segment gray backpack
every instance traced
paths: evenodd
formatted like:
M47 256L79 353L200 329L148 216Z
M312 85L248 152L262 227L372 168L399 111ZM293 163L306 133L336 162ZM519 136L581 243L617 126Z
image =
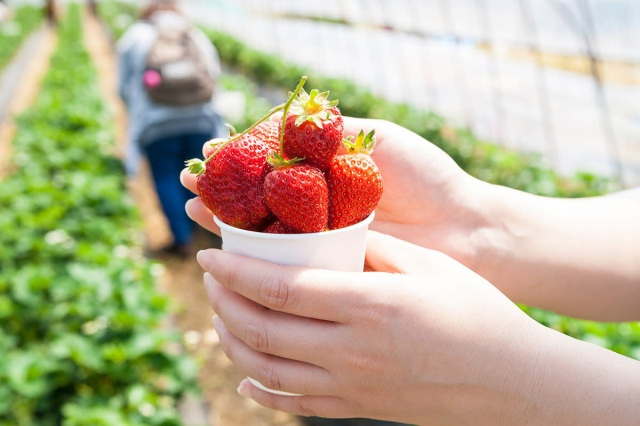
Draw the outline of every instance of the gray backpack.
M189 25L179 26L168 26L152 22L158 34L147 58L143 79L143 83L147 93L151 100L157 103L173 106L187 106L208 103L212 98L215 82L211 76L204 53L198 48Z

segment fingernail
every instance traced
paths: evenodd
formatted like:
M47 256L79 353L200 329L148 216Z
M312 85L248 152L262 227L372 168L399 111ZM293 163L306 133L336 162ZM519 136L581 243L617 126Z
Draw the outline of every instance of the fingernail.
M214 283L214 280L212 276L207 272L206 271L203 275L203 282L207 293L210 297L212 294L213 287Z
M205 270L208 271L210 266L210 256L208 255L207 254L206 250L200 250L197 254L196 258L201 267Z
M213 315L212 317L212 321L214 329L217 331L218 331L218 327L221 321L218 315Z
M195 199L190 199L186 201L185 206L185 211L188 217L193 220L192 216L190 214L189 209L191 204L194 200Z
M249 386L247 385L248 381L249 380L244 379L239 385L237 388L238 395L239 394L244 397L250 397L250 395Z

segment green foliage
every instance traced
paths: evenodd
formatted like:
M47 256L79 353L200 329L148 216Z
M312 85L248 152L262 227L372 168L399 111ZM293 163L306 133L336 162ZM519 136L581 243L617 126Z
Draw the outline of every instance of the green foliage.
M30 35L37 26L41 24L43 16L41 8L31 5L25 5L15 9L13 19L7 22L0 23L0 70L6 66L28 35Z
M123 167L110 153L113 138L109 115L101 98L95 77L96 73L83 46L79 9L76 4L60 27L59 44L35 105L19 118L12 161L13 171L0 185L0 302L0 425L176 425L180 423L175 403L186 391L195 390L196 366L191 359L179 353L179 337L162 329L170 308L169 302L155 287L159 267L146 260L141 253L141 220L132 202L126 197Z
M568 335L575 337L581 340L596 344L602 346L626 356L640 360L640 322L622 323L605 323L568 318L558 314L539 309L522 306L521 308L528 314L542 324Z

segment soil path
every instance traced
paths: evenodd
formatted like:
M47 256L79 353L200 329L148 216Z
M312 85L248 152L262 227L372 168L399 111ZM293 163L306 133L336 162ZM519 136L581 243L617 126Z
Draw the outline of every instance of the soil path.
M0 179L8 173L8 163L10 156L11 146L16 130L14 118L20 114L34 102L39 91L42 79L47 71L50 57L55 47L57 38L54 30L47 26L43 26L32 34L25 42L11 62L4 70L0 79L0 88L3 92L2 103L0 107Z
M186 260L171 258L160 259L166 268L161 286L177 305L176 321L179 328L184 334L187 348L201 363L200 382L205 402L209 409L209 424L219 426L297 426L302 425L297 418L285 413L267 409L239 395L235 390L244 375L234 367L221 350L217 336L211 325L212 313L202 283L202 271L196 261L195 252ZM116 92L117 68L113 45L99 21L92 17L85 17L86 43L99 74L101 87L111 112L116 130L116 155L122 157L126 147L126 111ZM170 241L171 237L164 217L159 206L147 166L143 164L140 173L129 181L130 192L142 215L147 246L151 250L157 249ZM203 231L197 235L195 250L210 247L217 242L212 236Z

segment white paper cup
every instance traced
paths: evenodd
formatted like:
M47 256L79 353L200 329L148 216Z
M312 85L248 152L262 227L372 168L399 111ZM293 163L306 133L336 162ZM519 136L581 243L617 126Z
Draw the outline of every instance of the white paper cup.
M339 229L316 233L296 234L272 234L244 230L227 225L214 215L214 221L220 227L223 246L222 250L267 261L286 266L304 266L314 268L348 272L363 272L366 247L366 237L369 225L374 220L374 212L365 219L354 225ZM249 378L254 385L269 392L281 395L297 396L299 395L274 390L267 388L254 379Z
M214 215L214 221L220 227L223 244L223 250L233 253L255 258L286 266L303 266L315 268L349 272L359 272L363 270L366 245L366 236L369 224L373 221L374 213L370 214L366 219L354 225L339 229L316 233L296 234L272 234L244 230L227 225Z

